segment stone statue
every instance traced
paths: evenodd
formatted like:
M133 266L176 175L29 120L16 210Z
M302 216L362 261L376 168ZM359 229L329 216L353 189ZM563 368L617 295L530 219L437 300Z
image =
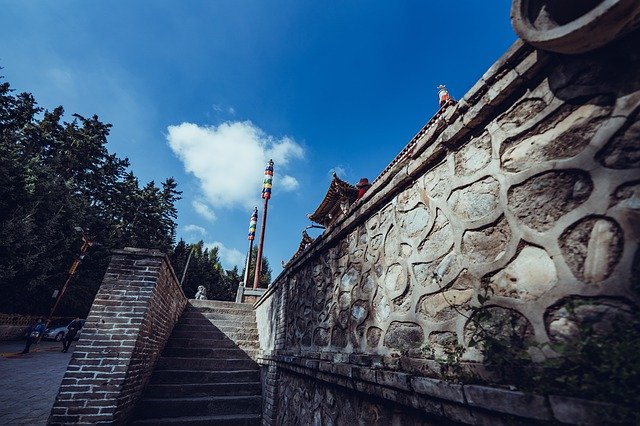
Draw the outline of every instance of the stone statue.
M206 289L203 285L199 285L198 288L195 298L197 300L207 300L206 293Z

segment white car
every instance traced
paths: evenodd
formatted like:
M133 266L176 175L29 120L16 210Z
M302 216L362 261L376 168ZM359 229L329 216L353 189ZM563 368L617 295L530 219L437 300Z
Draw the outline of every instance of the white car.
M44 331L43 338L45 339L49 339L57 341L62 341L68 331L67 327L73 320L68 321L55 323ZM76 335L75 340L77 340L82 329L81 328ZM85 319L80 319L82 325L84 327Z

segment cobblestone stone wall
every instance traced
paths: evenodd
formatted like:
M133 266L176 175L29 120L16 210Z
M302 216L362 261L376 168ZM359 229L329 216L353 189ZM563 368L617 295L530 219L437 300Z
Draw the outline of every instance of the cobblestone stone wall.
M49 424L95 424L99 422L106 424L125 424L129 415L149 378L157 360L174 326L186 305L187 300L165 255L154 250L126 249L114 253L64 377L49 419Z
M46 318L46 315L31 315L9 314L4 314L0 313L0 341L21 339L25 337L26 332L29 330L30 326L36 323L38 318ZM51 321L56 321L62 319L61 317L53 317Z
M479 386L451 387L449 382L425 382L419 378L449 379L441 359L455 353L457 363L489 384L509 384L483 367L483 346L470 343L480 326L496 335L531 347L571 341L585 323L604 334L615 321L637 321L639 296L640 122L640 35L637 31L596 51L570 56L538 51L518 41L481 79L458 104L446 111L418 142L410 158L383 175L352 210L284 270L257 306L264 362L305 375L310 382L282 373L274 407L309 404L311 412L331 412L335 398L321 402L318 379L457 421L473 423L479 406L523 419L581 421L567 412L590 412L587 402L555 397L547 398ZM551 353L531 349L528 354L537 362ZM435 406L426 407L424 400L415 400L415 394L428 395ZM367 402L355 400L344 409L357 410ZM292 414L279 412L269 414L283 420ZM378 394L364 385L380 387Z

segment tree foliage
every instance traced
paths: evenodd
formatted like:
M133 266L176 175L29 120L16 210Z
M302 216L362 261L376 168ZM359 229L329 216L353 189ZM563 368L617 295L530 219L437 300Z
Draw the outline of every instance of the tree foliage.
M65 280L69 266L81 244L81 234L73 230L81 227L96 243L87 253L61 306L60 314L83 315L87 313L104 274L111 249L130 246L168 250L174 245L176 210L174 204L181 196L172 177L158 185L152 181L141 187L135 175L128 170L129 161L108 152L106 145L111 125L103 123L95 115L88 119L75 113L71 122L64 121L64 111L61 106L49 111L39 108L31 93L14 94L8 82L3 82L0 76L0 310L6 312L47 313L52 303L51 295Z
M211 300L222 300L231 301L235 300L237 289L244 277L244 268L241 274L237 267L226 271L221 265L217 247L205 248L203 241L193 244L188 244L181 239L168 256L179 280L182 279L190 252L191 256L182 286L185 294L188 298L194 298L199 285L205 286L207 293L207 298ZM266 288L271 281L271 271L267 257L263 256L262 271L260 286ZM257 247L252 250L253 256L249 279L249 287L253 286L253 274L255 270L255 260L257 256Z
M261 288L267 288L271 282L271 276L272 270L270 267L268 259L263 255L262 258L259 286ZM258 247L253 247L251 255L251 264L249 269L248 282L247 286L252 288L255 274L256 261L258 252ZM241 279L243 279L245 274L246 264L242 271Z
M200 284L206 287L207 293L207 298L213 300L219 300L234 301L238 284L240 280L237 268L225 271L220 262L217 247L205 248L203 241L190 245L180 240L170 254L171 263L179 279L184 275L184 280L182 286L186 296L190 299L194 297ZM191 252L191 256L186 273L184 274L186 264Z

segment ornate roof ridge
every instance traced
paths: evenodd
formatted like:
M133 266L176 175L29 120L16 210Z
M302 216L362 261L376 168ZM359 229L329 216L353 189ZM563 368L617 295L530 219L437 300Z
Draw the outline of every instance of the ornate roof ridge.
M349 205L353 203L357 197L358 189L353 185L339 178L334 171L332 180L325 196L314 212L306 216L314 222L326 226L332 219L331 214L335 209L337 204L341 202L343 198L346 198Z

